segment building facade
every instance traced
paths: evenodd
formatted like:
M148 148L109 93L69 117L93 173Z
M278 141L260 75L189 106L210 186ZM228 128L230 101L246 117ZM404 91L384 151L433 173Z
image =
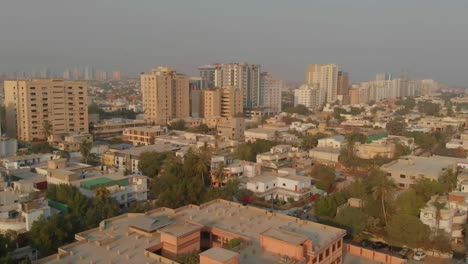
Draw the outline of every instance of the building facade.
M335 102L337 100L338 78L338 69L337 65L333 64L311 64L307 66L306 77L306 83L315 87L316 86L321 90L325 91L326 95L326 102L331 103Z
M282 80L276 78L268 72L263 72L261 75L260 96L259 105L265 107L272 108L274 111L281 112L281 95L283 84Z
M14 137L26 141L33 141L46 140L48 135L55 134L63 134L77 132L84 133L88 133L88 100L87 83L75 81L66 81L59 79L31 79L33 80L9 81L4 82L7 130L7 136Z
M150 73L141 75L141 86L145 120L155 121L158 124L167 124L168 121L178 118L185 118L190 116L190 100L189 79L186 75L177 73L175 70L167 67L158 67Z

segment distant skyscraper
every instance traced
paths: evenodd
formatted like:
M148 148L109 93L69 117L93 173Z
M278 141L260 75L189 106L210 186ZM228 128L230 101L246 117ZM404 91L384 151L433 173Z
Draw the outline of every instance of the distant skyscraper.
M74 67L73 72L73 80L79 80L81 79L81 75L80 71L78 67Z
M317 87L325 91L326 95L326 102L331 103L335 102L337 99L338 74L338 69L337 65L333 64L311 64L307 66L306 77L306 84L312 85L313 87Z
M95 79L99 81L106 81L108 78L107 73L108 72L104 71L98 70L100 71L97 71L95 75Z
M112 74L112 80L116 81L120 81L121 79L121 72L119 71L113 71Z
M150 73L141 75L141 87L145 119L153 121L159 124L166 124L171 120L177 118L185 118L190 116L190 108L189 79L186 75L177 73L173 69L166 67L158 67Z
M274 109L279 112L281 111L281 95L283 84L282 80L276 78L266 71L261 74L260 97L260 106L264 107L268 107Z
M325 90L321 89L317 85L314 87L310 85L304 84L294 91L294 104L295 106L299 105L303 105L308 108L314 110L319 108L323 106L326 99L326 97Z
M339 71L338 70L337 83L337 96L338 100L343 101L344 97L349 94L349 77L347 72Z
M71 73L69 68L66 68L64 72L63 73L63 79L68 80L72 79L71 78Z
M94 80L94 71L92 67L88 66L86 66L84 70L84 79L87 80Z

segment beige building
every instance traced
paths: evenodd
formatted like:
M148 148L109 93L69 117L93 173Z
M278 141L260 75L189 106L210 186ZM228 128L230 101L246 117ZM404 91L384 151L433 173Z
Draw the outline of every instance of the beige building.
M357 156L362 159L373 159L378 157L390 159L394 157L396 145L394 143L386 142L370 142L372 143L362 144L356 144L354 147L354 151L356 155Z
M221 116L224 117L232 117L240 115L243 113L243 96L242 91L243 90L232 87L226 87L222 89L221 112Z
M245 122L244 118L224 118L220 120L219 119L217 126L217 130L218 136L219 136L225 139L234 140L244 140Z
M326 94L326 102L331 103L337 101L338 73L338 69L337 65L333 64L308 64L306 72L306 83L315 87L316 85L320 89L324 90Z
M4 86L7 127L7 136L13 137L26 141L47 140L47 133L54 134L63 134L77 132L84 133L88 133L88 116L87 83L75 81L66 81L59 79L31 79L33 80L5 81ZM49 123L50 131L46 132L45 125L48 126Z
M166 127L156 126L146 126L142 127L138 127L128 128L124 130L123 135L123 140L131 143L136 146L141 145L147 145L154 144L155 138L156 137L163 135L167 133L167 129Z
M349 93L349 76L347 72L339 71L338 70L337 81L337 93L338 99L343 100L343 97Z
M141 214L129 213L102 221L99 227L75 234L76 242L58 248L58 253L38 261L39 263L176 263L177 256L193 252L200 252L200 264L275 263L298 263L311 264L352 263L343 260L345 245L342 241L347 232L341 229L261 209L222 200L214 200L199 206L189 205L176 209L160 208Z
M214 89L212 90L206 90L202 91L201 101L202 99L201 108L201 117L207 118L216 117L220 117L221 115L221 103L222 91L219 89Z
M190 116L190 102L189 79L186 75L177 73L173 69L166 67L158 67L150 73L141 75L141 86L145 120L152 120L158 124L167 124L168 121L178 118L185 118Z

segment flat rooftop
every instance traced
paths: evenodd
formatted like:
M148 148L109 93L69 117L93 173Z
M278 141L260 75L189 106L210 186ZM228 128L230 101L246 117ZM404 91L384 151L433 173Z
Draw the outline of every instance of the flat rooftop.
M240 252L242 256L242 263L274 263L279 260L277 254L263 252L260 247L260 234L267 234L287 240L296 241L311 239L313 244L313 251L323 250L325 246L340 238L345 237L345 230L281 214L277 214L261 209L223 200L215 200L198 206L190 205L175 209L161 208L150 211L144 214L126 214L103 221L99 227L75 235L78 241L60 248L61 256L54 255L40 261L40 263L76 263L80 262L107 263L163 263L145 253L145 250L161 243L161 233L170 233L174 235L178 235L193 231L204 226L235 234L251 241ZM141 229L152 228L152 219L167 219L159 221L162 226L169 224L148 236L131 230L137 224ZM222 258L227 254L218 250L201 252L203 254L214 255Z
M384 170L394 170L403 171L416 174L431 175L438 174L444 169L455 165L458 163L468 163L468 159L457 158L441 156L434 156L426 157L409 155L401 157L399 159L384 165L381 168Z
M181 148L173 145L174 144L169 144L161 143L157 142L156 144L152 145L137 147L132 148L120 151L117 152L117 153L125 155L139 156L143 153L148 152L166 152L175 151L180 149Z
M200 254L202 256L204 256L217 261L223 263L239 255L238 253L222 248L216 247L214 248L212 248L205 251Z

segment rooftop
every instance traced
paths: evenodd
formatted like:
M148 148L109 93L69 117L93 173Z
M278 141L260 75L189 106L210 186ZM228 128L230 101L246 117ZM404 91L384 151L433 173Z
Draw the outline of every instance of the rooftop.
M172 144L168 144L162 143L157 142L156 144L152 145L137 147L132 148L119 151L117 153L125 155L139 156L143 153L148 152L166 152L175 151L180 149L180 147L177 147Z
M448 167L454 166L459 163L468 163L467 159L449 157L441 156L435 156L427 157L408 155L409 156L404 156L395 161L385 164L381 168L384 170L395 170L410 172L417 174L430 175L438 174L444 169Z
M260 248L260 234L268 234L275 237L296 242L307 239L311 239L313 244L313 250L318 251L345 235L345 230L332 227L261 209L222 200L214 200L199 206L189 205L176 209L161 208L150 211L144 214L127 214L115 217L101 222L100 227L80 233L75 236L78 241L60 248L60 258L56 255L43 259L40 263L75 263L79 262L94 263L163 263L159 260L151 257L150 248L161 243L161 232L178 236L200 229L204 226L238 235L245 240L251 240L246 247L239 252L244 256L241 263L273 263L278 256L264 252ZM216 258L223 258L232 255L224 250L215 249L201 253ZM136 227L142 230L158 230L150 235L144 235L139 232L132 231L131 227Z
M216 247L209 249L201 253L200 255L203 256L207 257L213 260L220 261L218 262L224 263L229 260L239 255L238 253L222 248Z

